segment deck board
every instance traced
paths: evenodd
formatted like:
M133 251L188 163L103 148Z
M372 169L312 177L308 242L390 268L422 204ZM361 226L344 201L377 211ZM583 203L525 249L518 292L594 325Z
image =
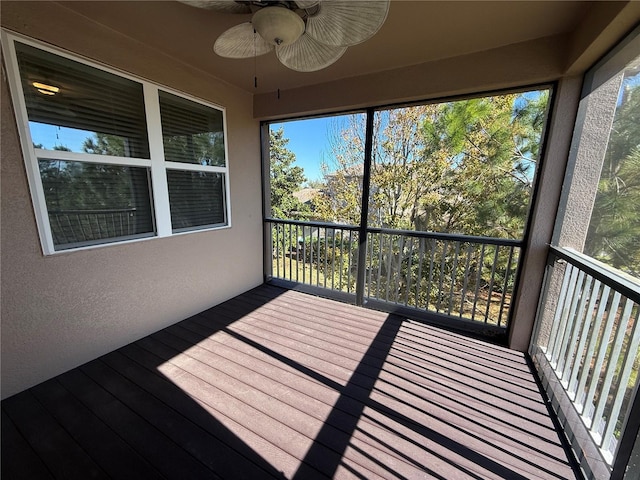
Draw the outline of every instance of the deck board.
M577 479L565 452L524 354L439 329L417 321L264 285L10 398L2 402L3 477L46 478L217 478L230 479L291 478L302 479L351 478L516 479Z

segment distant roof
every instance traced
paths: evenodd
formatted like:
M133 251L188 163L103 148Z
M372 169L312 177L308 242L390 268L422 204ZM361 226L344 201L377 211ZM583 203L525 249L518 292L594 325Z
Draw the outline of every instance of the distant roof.
M302 203L305 204L310 202L317 196L321 193L321 189L311 188L306 188L295 192L294 191L292 195Z

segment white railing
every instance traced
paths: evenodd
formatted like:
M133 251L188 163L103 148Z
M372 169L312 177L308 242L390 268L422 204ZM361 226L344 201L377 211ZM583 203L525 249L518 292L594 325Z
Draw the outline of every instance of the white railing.
M626 424L635 400L640 363L640 285L631 278L574 251L552 248L545 283L545 289L538 315L536 333L532 341L531 354L560 418L566 419L564 427L574 442L593 442L601 456L594 464L593 458L578 458L589 477L600 479L604 470L612 470ZM590 449L586 445L574 445L578 457ZM588 437L580 436L580 430L587 430Z

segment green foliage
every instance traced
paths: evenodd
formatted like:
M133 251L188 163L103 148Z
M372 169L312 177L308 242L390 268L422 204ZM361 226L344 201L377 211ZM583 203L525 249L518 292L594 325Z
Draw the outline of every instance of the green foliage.
M376 112L374 122L368 226L520 239L524 232L548 100L548 91L479 98L440 104L409 107ZM370 296L393 302L502 324L506 323L519 251L472 243L412 238L398 235L369 235L367 250L367 289ZM326 184L324 195L316 199L316 215L326 221L359 224L364 154L364 115L352 115L345 126L334 134L332 148L334 168L324 165Z
M309 208L296 199L292 194L299 189L306 179L302 168L294 165L296 159L295 154L286 148L289 140L283 136L285 131L281 128L275 131L270 130L270 170L271 212L272 217L286 219L304 218L309 212Z
M369 226L489 236L503 238L522 238L524 231L548 99L548 90L519 95L512 94L431 105L424 105L376 112L374 120ZM332 144L334 170L329 174L329 165L323 165L327 182L325 195L316 200L316 212L323 220L359 224L364 152L364 116L354 114L346 127L335 134Z
M83 144L83 148L84 152L92 154L118 156L125 157L125 149L124 138L119 136L100 133L95 133L93 138L90 137L85 140Z
M136 198L141 188L146 190L145 186L147 182L146 175L138 169L133 169L123 166L40 159L39 164L48 210L82 210L123 209L136 207Z
M201 133L193 133L189 135L175 135L173 136L163 135L163 143L166 160L212 166L225 166L225 156L224 137L222 132L203 132Z

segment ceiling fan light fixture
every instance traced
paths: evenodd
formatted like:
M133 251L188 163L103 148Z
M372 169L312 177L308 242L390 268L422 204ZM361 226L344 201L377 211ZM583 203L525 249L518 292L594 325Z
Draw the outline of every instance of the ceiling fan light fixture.
M32 86L36 88L39 92L48 95L53 95L59 92L61 88L47 84L46 84L39 82L32 82Z
M256 31L264 40L272 45L283 46L289 45L296 41L304 33L305 25L301 17L293 11L286 8L275 6L262 8L254 13L251 22Z

